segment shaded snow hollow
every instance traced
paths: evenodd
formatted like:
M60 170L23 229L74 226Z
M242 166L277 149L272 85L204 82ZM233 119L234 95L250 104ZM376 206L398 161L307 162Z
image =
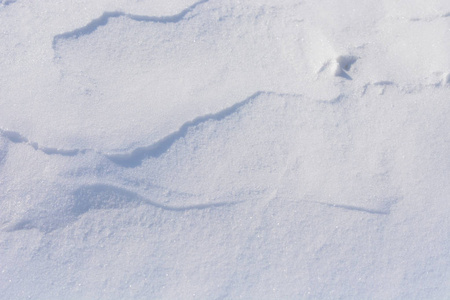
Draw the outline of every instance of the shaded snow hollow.
M420 1L295 1L189 0L167 1L62 1L0 0L0 251L0 299L236 299L444 299L450 295L450 5L446 0Z

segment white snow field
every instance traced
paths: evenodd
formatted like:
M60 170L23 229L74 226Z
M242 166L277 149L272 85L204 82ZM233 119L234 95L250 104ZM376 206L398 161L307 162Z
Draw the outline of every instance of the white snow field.
M201 0L95 0L0 0L0 299L450 299L450 0Z

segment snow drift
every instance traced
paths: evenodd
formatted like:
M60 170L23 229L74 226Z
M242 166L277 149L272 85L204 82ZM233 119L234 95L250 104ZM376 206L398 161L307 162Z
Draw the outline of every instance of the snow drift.
M0 2L0 220L0 299L105 298L331 298L440 299L450 295L450 202L450 22L449 1L372 1L362 4L357 1L238 1L230 0L178 1L149 3L142 1L78 1L74 3L20 0Z

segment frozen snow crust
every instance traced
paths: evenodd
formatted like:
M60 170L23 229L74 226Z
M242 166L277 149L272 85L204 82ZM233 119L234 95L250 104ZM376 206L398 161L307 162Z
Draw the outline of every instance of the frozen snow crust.
M0 299L146 299L150 298L357 299L445 299L450 293L450 4L447 0L426 1L267 1L209 0L199 1L0 1L0 278Z

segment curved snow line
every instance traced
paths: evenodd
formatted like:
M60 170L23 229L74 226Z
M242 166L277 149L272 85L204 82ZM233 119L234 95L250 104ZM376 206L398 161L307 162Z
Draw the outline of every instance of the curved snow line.
M37 229L43 232L49 232L65 226L76 221L79 217L92 210L102 210L125 209L135 208L142 205L148 205L165 211L180 212L214 209L224 207L229 207L246 202L244 200L238 201L223 201L211 203L207 203L180 205L166 205L149 199L136 192L110 184L100 183L90 184L82 185L72 192L73 198L73 202L70 204L64 217L59 219L55 222L49 221L52 217L48 215L38 216L28 216L10 224L7 222L2 227L0 224L0 231L11 232L21 230Z
M176 23L184 19L187 14L192 11L198 6L209 1L210 0L202 0L197 2L175 15L169 16L160 16L162 17L152 16L138 15L130 14L118 11L110 12L106 12L98 18L93 20L86 25L80 28L67 32L57 35L54 38L52 44L54 51L59 40L78 38L81 36L90 34L95 31L100 27L108 24L110 18L115 18L123 16L135 21L141 22L164 23Z
M140 147L136 148L130 152L117 154L107 154L106 157L115 163L125 167L135 167L141 164L144 159L151 157L158 157L164 153L178 140L186 136L189 128L197 126L202 123L211 120L220 121L236 112L241 108L265 92L256 92L256 93L244 100L214 114L209 114L202 116L196 118L183 124L179 129L156 142L148 146Z
M2 1L0 0L0 5L7 6L12 4L16 2L18 0L8 0Z
M41 151L49 155L53 155L74 156L78 154L83 154L87 152L95 152L107 158L117 164L126 167L134 167L140 165L145 158L152 157L158 157L168 150L178 139L185 137L189 128L200 124L209 120L214 120L219 121L232 114L255 98L262 94L271 94L271 92L265 92L259 91L244 100L216 113L202 116L196 118L183 124L177 131L173 132L156 142L148 146L140 147L134 149L129 152L124 153L110 154L101 152L94 149L61 149L41 146L36 142L31 141L18 132L0 128L0 134L13 143L19 143L28 145L38 151Z
M389 215L390 213L390 209L382 210L373 209L356 206L351 205L347 205L330 203L315 201L307 201L310 202L315 203L326 206L330 207L343 209L352 211L381 215Z
M92 209L111 209L120 208L127 205L127 203L136 204L144 204L153 206L164 210L181 212L191 210L198 210L214 208L238 204L244 201L238 201L207 203L200 204L182 205L178 206L174 205L166 205L149 199L133 191L131 191L125 188L119 187L109 184L100 184L84 185L78 188L74 193L74 194L78 195L76 202L72 210L73 213L78 216ZM103 193L111 193L121 195L126 198L119 202L111 204L110 202L102 203L101 198L97 197L88 197L87 199L83 199L83 193L93 193L100 196ZM94 203L89 200L95 199Z
M19 133L14 131L5 130L0 128L0 134L6 138L13 143L19 143L28 145L37 150L49 155L53 155L55 154L65 156L74 156L80 153L85 153L88 149L61 149L49 147L44 147L40 146L37 142L30 141Z
M441 18L446 18L450 17L450 12L449 12L438 15L434 15L426 17L414 17L409 19L409 21L414 22L427 22L427 23L435 21Z
M237 112L243 107L262 95L277 95L284 96L288 95L298 97L303 96L298 94L286 94L267 91L258 91L246 99L216 113L200 116L183 124L177 131L171 133L150 145L135 148L127 152L111 153L102 152L94 149L60 149L56 148L39 146L37 142L30 141L19 133L14 131L6 130L0 128L0 135L4 136L10 141L14 143L20 143L28 145L37 150L49 155L74 156L80 154L84 154L88 152L94 152L105 157L114 163L123 167L129 168L139 166L144 159L151 157L158 157L165 153L176 141L186 136L188 132L189 128L195 127L203 123L211 120L216 121L220 121Z

